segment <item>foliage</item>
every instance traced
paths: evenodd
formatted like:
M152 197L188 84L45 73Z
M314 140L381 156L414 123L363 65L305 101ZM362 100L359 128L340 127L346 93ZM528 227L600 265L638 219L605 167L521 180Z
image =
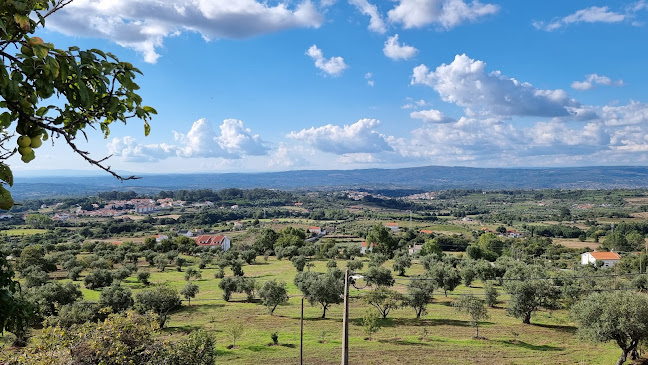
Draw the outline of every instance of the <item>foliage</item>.
M397 247L398 242L396 240L392 235L390 230L382 225L378 224L371 227L366 237L367 244L374 243L374 251L381 253L389 258L392 258L393 254ZM377 243L377 247L375 246Z
M504 276L505 283L504 287L510 295L507 311L512 316L522 319L523 323L530 324L531 314L542 307L547 308L554 308L559 295L559 291L552 281L542 278L545 274L539 267L531 266L518 266L520 267L510 269Z
M0 38L2 45L0 52L3 62L0 68L0 108L5 110L0 116L0 133L4 136L0 143L5 152L0 159L6 159L17 151L7 145L8 135L12 133L11 128L15 124L15 131L21 136L18 141L23 162L29 162L35 158L34 150L49 136L63 138L68 146L87 161L119 177L100 161L94 160L76 146L76 139L80 134L84 136L86 128L98 128L107 137L110 132L110 125L115 121L125 122L133 116L144 120L144 131L147 136L150 129L148 122L156 110L141 104L142 100L136 91L140 88L133 80L140 71L129 63L119 61L116 56L97 49L85 50L74 47L64 50L31 35L44 26L47 17L70 2L59 0L3 1L0 6ZM13 185L13 176L8 165L0 163L0 179L9 186ZM10 194L4 187L0 187L0 208L8 209L14 204Z
M183 288L180 293L182 295L188 300L188 304L191 305L190 302L192 298L195 298L199 291L199 286L191 282L187 282L187 284Z
M407 268L411 267L412 263L410 258L408 254L406 252L398 255L394 257L393 268L394 271L398 272L399 277L400 276L404 276Z
M70 282L63 284L57 281L55 281L36 288L31 288L28 293L28 297L32 303L36 305L39 314L41 318L57 314L59 305L60 306L73 303L82 297L82 294L77 285Z
M458 270L450 265L442 262L438 262L433 265L430 268L427 275L435 280L438 288L443 288L445 296L447 297L447 292L455 289L461 282L461 277Z
M458 311L469 315L471 319L471 323L476 329L476 338L479 338L479 321L484 320L489 318L485 305L485 301L476 297L472 295L462 295L454 304Z
M99 302L100 307L110 307L113 313L120 313L130 308L134 303L133 297L130 289L123 287L118 284L116 284L109 287L103 289L100 295Z
M617 364L623 364L629 354L634 354L640 341L646 340L648 336L648 298L647 294L618 291L611 292L594 293L575 305L570 311L571 315L579 325L578 333L583 338L600 342L614 341L621 348L622 352Z
M383 287L377 287L376 289L369 292L364 298L365 302L370 305L377 309L384 320L388 315L391 310L399 308L404 297L399 293L393 290Z
M105 287L111 285L113 281L113 277L111 271L104 269L95 269L87 275L84 279L84 283L87 288L92 290Z
M362 318L362 324L366 333L367 333L370 342L372 339L372 334L376 333L381 327L380 320L380 315L376 309L372 308L368 308Z
M304 256L298 255L300 256L295 256L290 259L291 262L298 272L303 272L305 266L307 262L307 258Z
M236 340L241 337L244 332L244 327L242 324L238 323L237 324L233 324L226 328L226 332L232 339L233 345L232 343L232 348L236 348Z
M493 284L489 283L485 283L483 286L485 297L485 301L487 305L491 308L496 306L498 301L498 294L497 289Z
M373 266L369 268L365 274L367 281L372 284L378 286L394 286L395 281L390 270L386 268Z
M137 275L139 281L143 284L147 286L150 284L149 280L150 276L150 272L148 271L139 271Z
M192 267L193 268L188 268L185 272L185 273L184 277L186 281L190 281L192 279L200 279L201 277L201 272L198 270Z
M157 316L157 320L160 327L163 328L168 318L168 315L174 310L180 307L181 301L177 291L165 285L158 285L149 289L145 289L137 293L135 299L135 307L139 313L153 312Z
M299 288L311 305L318 303L323 307L322 318L326 318L326 311L331 304L341 303L343 299L342 296L344 293L344 282L343 273L338 269L333 269L326 273L306 272L298 272L294 280L295 285Z
M280 283L273 279L265 282L258 291L259 296L262 302L267 308L271 316L275 310L277 306L283 304L287 302L289 298L287 294L286 283Z
M415 276L411 278L407 291L408 291L408 295L405 297L404 304L414 309L416 314L416 318L419 319L426 311L427 305L431 302L435 288L436 282L427 277L421 276Z

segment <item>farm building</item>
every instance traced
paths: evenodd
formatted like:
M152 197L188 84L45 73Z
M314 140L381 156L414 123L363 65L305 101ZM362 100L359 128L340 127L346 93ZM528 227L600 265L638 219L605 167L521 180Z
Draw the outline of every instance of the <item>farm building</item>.
M604 267L611 267L615 265L620 261L621 257L617 253L613 252L594 251L592 252L586 252L581 255L581 265L595 264L599 261L602 261Z
M230 250L230 240L227 236L219 235L201 235L193 238L198 246L205 247L220 247L224 251Z

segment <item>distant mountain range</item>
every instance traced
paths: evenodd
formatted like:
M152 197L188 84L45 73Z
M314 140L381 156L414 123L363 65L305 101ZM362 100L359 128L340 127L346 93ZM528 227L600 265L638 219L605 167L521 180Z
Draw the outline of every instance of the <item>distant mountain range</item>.
M93 176L72 176L67 170L65 176L47 177L16 177L15 185L11 190L16 199L43 198L94 194L101 191L128 190L144 193L150 193L162 190L244 188L264 188L288 190L302 189L315 190L350 189L402 189L423 190L460 189L545 189L549 188L576 189L648 188L648 167L619 166L607 167L527 168L482 168L428 166L422 167L391 169L331 170L311 170L261 173L215 173L193 174L141 174L142 179L120 182L109 175Z

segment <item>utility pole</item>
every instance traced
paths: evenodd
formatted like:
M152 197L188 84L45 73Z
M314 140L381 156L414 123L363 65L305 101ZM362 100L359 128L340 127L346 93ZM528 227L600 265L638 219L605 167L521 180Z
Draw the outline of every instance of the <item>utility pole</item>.
M300 328L300 365L303 365L303 328L304 308L304 297L302 297L301 300L301 307Z
M342 353L342 358L341 365L348 365L348 330L349 304L349 297L348 293L349 287L348 283L349 279L349 270L348 267L345 271L344 301L343 324L343 330Z

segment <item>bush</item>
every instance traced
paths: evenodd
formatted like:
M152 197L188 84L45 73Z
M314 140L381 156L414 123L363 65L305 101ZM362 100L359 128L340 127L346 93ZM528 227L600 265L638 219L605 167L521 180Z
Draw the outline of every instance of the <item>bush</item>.
M113 277L111 272L106 269L95 269L89 274L85 277L84 281L85 287L92 290L112 285Z
M127 288L125 288L118 284L106 288L100 293L99 303L101 307L110 307L113 313L118 313L122 312L126 310L132 306L134 302L132 295L131 290Z

